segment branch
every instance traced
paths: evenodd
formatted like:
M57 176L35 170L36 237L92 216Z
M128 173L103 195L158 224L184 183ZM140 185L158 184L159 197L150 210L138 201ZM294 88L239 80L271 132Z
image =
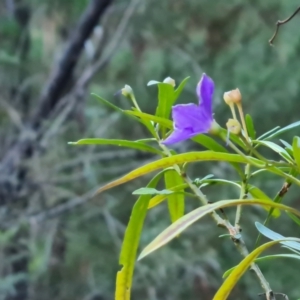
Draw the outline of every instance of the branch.
M0 169L0 203L5 203L9 198L10 202L17 194L26 175L26 170L22 165L23 160L27 158L32 157L36 149L36 143L40 136L39 131L43 122L49 119L55 109L63 102L70 97L62 97L68 86L70 80L73 76L74 71L84 46L85 41L88 39L94 28L98 23L99 19L105 12L112 0L91 0L86 10L83 14L78 25L74 30L69 42L58 64L54 69L50 77L48 82L43 90L36 110L33 117L20 133L15 143L10 147L5 155L2 159Z
M294 17L300 10L300 5L291 16L286 19L281 21L279 19L276 24L276 29L273 35L269 41L269 44L272 45L273 45L273 41L274 41L278 33L279 29L280 26L285 24L287 23L294 18Z

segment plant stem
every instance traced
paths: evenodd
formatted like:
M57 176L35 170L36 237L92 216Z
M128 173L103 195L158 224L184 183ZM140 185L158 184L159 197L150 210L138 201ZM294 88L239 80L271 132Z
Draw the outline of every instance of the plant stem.
M247 164L245 168L245 175L242 181L241 187L240 198L241 199L245 199L247 198L248 190L247 184L250 174L250 164ZM242 205L238 205L237 208L235 222L235 226L239 231L240 229L240 222L242 210Z
M223 219L217 212L213 211L211 214L212 218L214 219L218 226L226 228L230 234L231 238L239 252L245 258L249 253L241 234L240 229L233 226L227 218ZM177 165L173 165L174 169L178 172L178 174L182 176L184 180L200 201L204 205L209 205L206 196L202 192L189 177L186 173L181 171L180 167ZM259 267L255 263L251 263L251 268L255 273L258 278L260 283L262 287L265 292L266 298L268 300L276 300L275 296L271 289L269 284L262 273ZM168 148L162 144L159 144L167 156L172 156Z

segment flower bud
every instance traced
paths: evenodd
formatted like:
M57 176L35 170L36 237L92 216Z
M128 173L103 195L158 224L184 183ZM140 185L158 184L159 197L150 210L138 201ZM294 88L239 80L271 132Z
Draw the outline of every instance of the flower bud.
M174 87L175 87L176 83L175 85L175 80L170 77L168 77L164 79L163 83L165 83L169 84Z
M226 104L230 105L234 103L237 104L241 102L242 100L242 96L239 89L237 87L237 89L229 91L224 93L223 97Z
M241 131L241 126L239 122L237 120L233 119L229 119L227 123L226 124L228 131L236 135L239 135Z
M125 85L125 87L121 89L121 91L122 95L128 98L131 98L133 94L133 90L132 89L129 85Z

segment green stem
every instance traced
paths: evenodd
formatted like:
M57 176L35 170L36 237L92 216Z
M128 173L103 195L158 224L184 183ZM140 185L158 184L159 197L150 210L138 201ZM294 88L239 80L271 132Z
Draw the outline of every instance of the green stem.
M247 186L248 180L250 176L250 164L247 164L245 168L245 174L243 179L241 185L240 199L246 199L248 194L248 188ZM237 207L235 221L235 226L240 232L240 222L242 211L242 205L238 205Z
M220 217L220 215L214 211L211 214L212 218L214 219L218 226L226 228L230 234L231 238L239 252L244 257L248 256L249 253L241 234L239 230L234 227L227 218L224 219ZM206 197L202 192L189 177L186 173L181 171L180 167L177 165L173 165L174 169L176 170L178 174L182 176L184 180L200 201L204 205L208 205L208 201ZM255 263L251 263L251 268L255 273L258 278L260 283L262 287L265 292L266 298L268 300L275 300L275 296L274 296L269 284L262 273L259 267ZM162 144L159 145L167 156L172 156L172 155L168 148Z

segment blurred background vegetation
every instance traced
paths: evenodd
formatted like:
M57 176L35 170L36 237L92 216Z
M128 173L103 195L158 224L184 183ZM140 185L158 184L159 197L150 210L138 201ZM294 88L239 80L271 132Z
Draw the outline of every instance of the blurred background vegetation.
M145 137L145 131L140 125L100 104L90 93L95 93L124 108L130 108L128 100L114 94L126 84L131 85L143 110L152 114L156 106L156 87L146 87L148 80L161 80L170 75L178 83L187 76L191 76L186 88L179 99L181 103L195 101L195 87L203 71L212 77L216 84L214 103L215 117L223 126L231 114L221 99L224 91L239 87L243 95L244 110L253 116L256 132L260 134L278 125L283 126L299 119L300 71L300 51L299 16L281 29L274 48L267 43L275 28L275 22L290 15L300 3L295 0L234 0L230 1L214 0L125 0L105 1L107 6L92 29L92 34L85 37L84 46L76 59L74 71L68 73L59 95L52 96L56 103L41 112L39 108L56 71L63 67L60 59L72 39L84 12L91 3L99 5L101 0L77 0L69 1L47 0L6 0L0 2L0 129L1 176L0 193L0 299L31 300L109 300L114 298L115 273L120 269L118 258L124 232L136 197L131 194L133 190L143 186L149 178L139 179L92 199L94 188L156 158L147 154L109 146L71 146L66 143L85 137L119 138L132 140ZM132 298L155 300L196 299L210 300L220 283L223 272L241 260L233 245L225 238L217 238L223 232L208 218L196 224L173 242L137 264L134 280ZM299 278L293 261L280 260L260 264L274 291L287 293L292 300L300 297ZM140 245L145 245L170 223L166 204L149 211ZM243 217L243 229L248 247L252 249L257 233L252 223L265 220L266 212L255 208L246 208ZM211 174L223 178L236 178L233 170L223 163L197 164L192 171L195 178ZM247 273L234 291L233 299L256 299L261 291L256 279ZM283 182L270 175L265 175L252 183L260 187L272 198L280 188ZM213 186L203 190L212 201L229 198L238 197L237 192L225 186ZM287 236L300 236L291 221L283 215L271 224L272 228ZM299 194L292 188L285 200L290 205L300 208ZM187 141L178 146L180 151L202 149L197 145ZM197 207L197 203L190 198L187 203L187 211ZM15 159L15 153L21 147L21 159ZM282 137L289 141L296 130Z

